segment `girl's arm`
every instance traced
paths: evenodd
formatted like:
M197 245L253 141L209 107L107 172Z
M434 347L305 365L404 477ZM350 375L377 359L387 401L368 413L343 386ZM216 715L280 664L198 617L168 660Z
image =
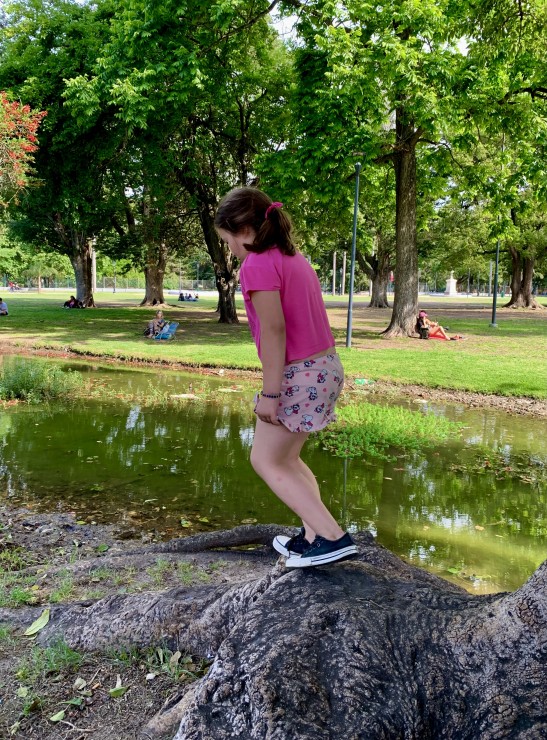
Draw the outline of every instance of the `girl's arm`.
M251 295L251 300L256 311L260 324L260 339L261 359L263 371L263 391L267 394L276 394L280 392L285 362L286 338L284 317L281 305L280 295L278 291L254 291ZM280 423L277 419L277 411L279 404L279 399L271 399L260 396L256 409L256 415L264 421L276 424Z

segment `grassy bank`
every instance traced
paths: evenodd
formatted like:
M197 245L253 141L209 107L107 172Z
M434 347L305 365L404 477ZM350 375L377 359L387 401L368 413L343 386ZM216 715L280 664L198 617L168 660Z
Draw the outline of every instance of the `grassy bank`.
M442 298L423 300L430 315L449 328L448 335L459 334L465 337L464 341L445 342L433 341L425 342L410 338L388 341L382 339L381 332L389 322L390 310L367 309L368 297L356 298L353 315L352 348L345 348L347 307L339 299L326 298L327 308L348 377L388 380L403 384L416 383L432 387L474 391L509 396L528 396L547 399L547 312L520 312L498 307L497 328L490 328L490 303L487 299L462 298L445 305ZM65 294L14 293L7 295L11 315L0 319L0 339L4 346L72 352L128 360L138 360L230 368L258 369L259 365L244 315L241 297L238 296L239 325L219 325L215 314L216 298L202 297L198 303L177 303L174 295L168 299L169 306L164 312L167 318L180 323L175 341L165 344L146 339L142 334L147 322L153 315L153 309L138 307L136 294L98 294L98 309L80 311L61 309Z

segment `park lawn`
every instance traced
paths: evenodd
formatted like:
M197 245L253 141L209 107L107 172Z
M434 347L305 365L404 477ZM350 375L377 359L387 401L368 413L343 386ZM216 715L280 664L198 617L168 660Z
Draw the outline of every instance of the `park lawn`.
M403 384L415 383L432 387L473 391L509 396L528 396L547 399L547 311L535 314L498 309L497 328L491 329L487 301L484 311L469 312L465 298L461 306L448 312L438 309L436 318L449 327L449 335L460 334L467 338L463 341L420 341L411 337L388 341L380 336L389 322L390 310L366 309L367 297L357 297L353 314L352 347L345 348L347 309L339 299L327 297L326 304L348 378L381 379ZM139 298L134 294L97 294L99 308L81 311L61 309L64 295L48 293L9 293L10 316L0 320L0 338L3 344L29 349L50 349L111 358L226 368L259 369L260 365L245 321L241 296L236 297L241 324L223 326L217 322L215 297L202 297L198 303L176 303L175 296L164 311L166 318L180 323L174 342L162 343L145 338L142 333L155 309L137 306Z

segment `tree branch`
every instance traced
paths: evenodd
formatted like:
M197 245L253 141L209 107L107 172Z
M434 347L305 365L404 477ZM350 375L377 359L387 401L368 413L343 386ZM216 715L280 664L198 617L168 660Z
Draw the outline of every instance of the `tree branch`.
M509 102L511 98L517 95L522 94L529 94L533 100L537 98L544 100L547 100L547 88L543 87L534 87L530 86L528 87L520 88L516 90L507 92L505 96L497 102L501 105Z
M274 8L279 4L280 0L272 0L268 8L249 19L245 23L232 29L220 37L216 43L224 41L232 36L240 33L244 30L251 27L261 19L271 13Z

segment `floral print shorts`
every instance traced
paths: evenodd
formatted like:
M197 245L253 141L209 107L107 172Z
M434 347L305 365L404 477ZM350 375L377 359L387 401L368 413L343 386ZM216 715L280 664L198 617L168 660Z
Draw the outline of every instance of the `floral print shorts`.
M278 412L278 419L291 432L308 432L319 431L335 420L334 410L336 402L344 386L344 371L338 354L328 354L317 358L285 366Z

